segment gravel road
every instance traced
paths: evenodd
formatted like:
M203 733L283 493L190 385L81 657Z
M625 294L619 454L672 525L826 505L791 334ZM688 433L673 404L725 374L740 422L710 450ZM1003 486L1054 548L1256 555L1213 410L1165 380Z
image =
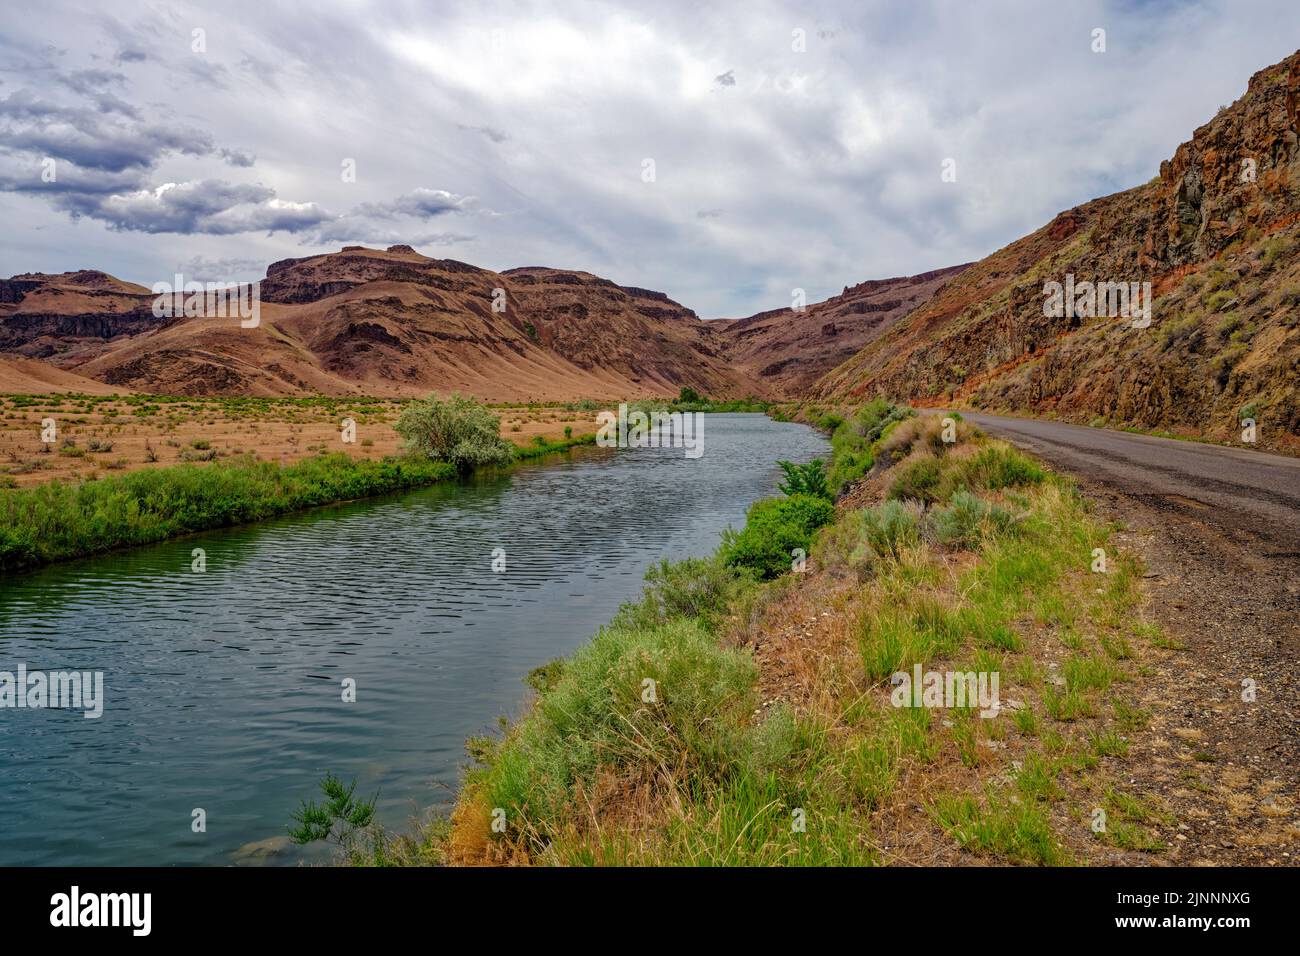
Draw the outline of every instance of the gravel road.
M1075 476L1099 513L1122 526L1116 542L1139 553L1146 563L1148 602L1142 613L1174 640L1170 648L1151 648L1138 694L1152 717L1148 730L1134 735L1127 769L1135 786L1158 799L1178 817L1176 835L1166 853L1146 855L1151 864L1300 865L1300 460L1255 452L1047 421L1016 419L964 412L963 417Z

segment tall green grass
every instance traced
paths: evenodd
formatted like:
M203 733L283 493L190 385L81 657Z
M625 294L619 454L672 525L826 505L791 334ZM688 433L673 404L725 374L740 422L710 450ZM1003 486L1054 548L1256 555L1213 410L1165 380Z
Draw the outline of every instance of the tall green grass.
M1105 542L1104 531L1087 520L1078 493L1025 456L967 431L958 454L939 440L935 422L913 422L883 401L834 425L839 447L831 456L830 474L863 474L883 441L900 478L917 459L933 464L932 481L899 484L893 501L836 515L827 500L800 494L756 503L743 530L727 536L715 557L656 566L640 602L627 606L576 656L540 669L531 682L540 696L500 741L478 742L450 841L462 862L522 861L582 865L869 865L887 861L873 822L927 767L954 753L974 784L995 751L980 744L1006 736L1011 721L1028 740L1092 701L1124 675L1110 657L1077 653L1064 663L1060 703L1027 651L1018 623L1031 614L1065 618L1063 579L1088 567L1092 548ZM758 697L768 691L748 647L754 626L802 582L788 571L792 547L815 548L819 566L836 576L851 567L868 598L856 608L857 660L831 658L815 679L828 699L791 705ZM1011 782L906 798L926 805L936 827L969 851L1021 863L1060 865L1071 861L1052 829L1052 804L1066 798L1056 779L1065 765L1030 753ZM896 708L886 700L890 675L933 660L950 661L958 670L1025 675L1025 691L1040 687L1037 711L1026 704L1014 718L982 722L967 708L942 721L926 708ZM1133 589L1128 579L1111 584L1103 598L1108 607L1128 606ZM1125 744L1116 734L1097 733L1088 753L1121 754ZM489 832L489 819L503 810L506 832Z
M457 469L449 463L411 457L365 460L338 453L314 457L289 465L254 461L248 457L207 464L186 464L76 482L55 481L29 488L0 490L0 571L10 571L127 547L158 542L174 536L262 520L313 507L415 488L455 477ZM530 459L593 440L591 435L517 449L518 459Z

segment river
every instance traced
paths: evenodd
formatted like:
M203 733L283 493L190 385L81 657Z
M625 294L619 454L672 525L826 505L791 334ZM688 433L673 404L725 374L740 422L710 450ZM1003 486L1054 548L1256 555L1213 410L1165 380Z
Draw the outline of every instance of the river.
M55 566L0 578L0 671L103 671L105 703L99 719L60 709L0 709L0 865L176 865L287 864L318 859L321 852L289 846L285 836L291 813L327 771L378 797L378 817L385 826L401 830L426 808L450 805L465 764L465 738L496 730L498 717L517 717L528 700L523 678L530 670L585 643L624 601L637 597L646 568L661 557L703 556L713 551L725 526L740 526L749 503L775 491L778 458L804 461L825 453L826 441L804 426L735 413L706 416L704 455L687 459L682 449L579 450L498 473ZM355 701L344 702L344 680L355 680ZM205 571L194 571L192 553L205 552ZM202 810L207 830L194 832L195 810Z

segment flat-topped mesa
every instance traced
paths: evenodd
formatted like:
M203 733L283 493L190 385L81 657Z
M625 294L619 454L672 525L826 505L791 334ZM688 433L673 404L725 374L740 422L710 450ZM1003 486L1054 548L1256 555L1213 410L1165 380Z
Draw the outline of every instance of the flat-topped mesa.
M271 264L259 285L261 310L256 328L202 313L155 320L149 289L120 284L136 293L112 292L112 284L88 272L61 276L59 320L39 324L31 314L36 296L46 295L47 277L15 277L0 287L0 339L33 355L57 357L60 363L98 381L165 394L331 394L418 395L456 390L488 400L562 400L676 395L684 387L724 398L764 393L762 382L729 364L720 347L718 330L661 292L630 287L587 273L537 267L500 273L458 260L429 258L405 243L382 249L353 244L331 253L283 259ZM105 305L115 296L124 303L121 313L139 317L138 325L124 326L123 314L104 319Z

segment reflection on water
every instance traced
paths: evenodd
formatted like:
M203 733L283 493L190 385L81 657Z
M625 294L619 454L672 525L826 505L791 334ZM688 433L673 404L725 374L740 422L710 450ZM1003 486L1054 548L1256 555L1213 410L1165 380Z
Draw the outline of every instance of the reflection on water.
M451 801L469 736L493 730L497 715L517 716L526 699L522 678L530 669L581 646L622 602L638 594L644 571L655 559L711 553L724 526L741 523L747 505L775 489L778 458L806 460L824 452L824 441L809 429L752 415L714 415L708 419L706 455L689 461L679 449L581 450L545 464L191 538L0 580L0 669L103 670L106 701L102 718L88 721L77 711L0 709L0 864L214 864L297 861L308 857L282 839L292 811L327 770L380 797L380 821L399 828L427 805ZM206 810L207 833L190 832L193 809ZM206 550L206 573L191 572L191 550ZM356 680L356 703L342 702L341 681ZM505 549L506 571L492 572L494 548Z

